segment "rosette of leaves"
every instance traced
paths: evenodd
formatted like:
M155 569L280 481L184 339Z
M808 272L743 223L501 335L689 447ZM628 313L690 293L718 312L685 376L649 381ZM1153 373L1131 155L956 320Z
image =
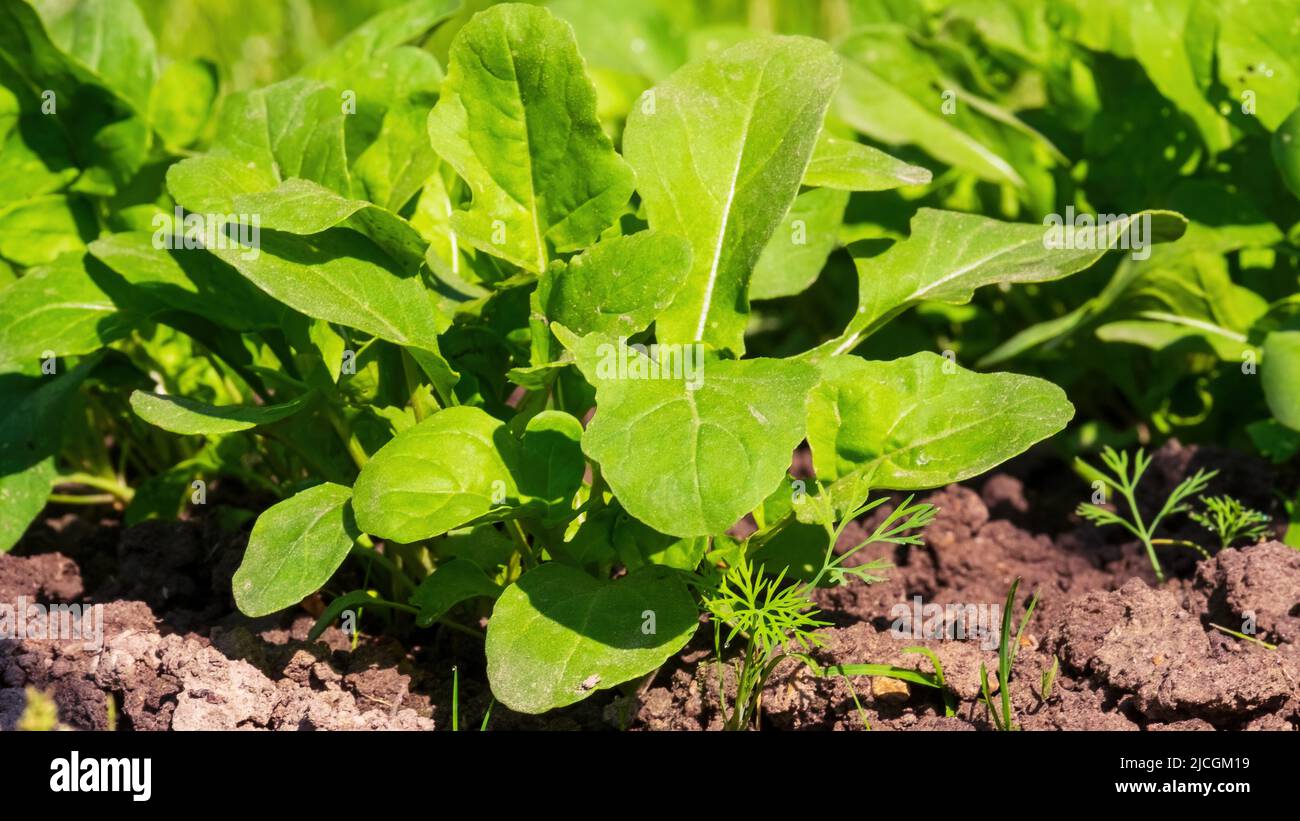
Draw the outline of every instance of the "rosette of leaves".
M598 96L570 25L539 5L501 4L459 22L444 66L418 44L452 12L452 3L410 2L371 20L289 79L225 96L206 148L165 168L166 195L187 214L219 221L220 242L178 230L179 247L161 251L148 231L107 232L70 261L25 274L5 290L0 325L7 365L27 367L38 349L75 357L104 347L140 357L139 328L165 325L198 342L216 384L173 381L130 392L130 419L214 448L237 441L239 455L214 469L255 477L281 499L257 517L232 592L248 616L274 613L329 585L351 553L369 569L369 590L338 591L327 617L351 607L413 613L418 624L452 623L456 607L492 605L486 635L487 670L495 697L515 711L542 713L649 674L691 640L702 610L691 583L702 563L725 564L779 543L796 555L806 527L825 548L824 522L861 507L870 491L927 489L977 475L1061 430L1074 412L1061 389L1039 378L973 372L934 352L872 362L853 352L899 314L920 303L966 304L978 288L1058 280L1089 267L1107 251L1046 248L1042 227L926 208L916 214L908 236L882 255L858 260L857 312L840 336L786 360L745 356L751 296L806 288L808 272L784 279L788 218L825 190L843 198L927 182L930 173L863 144L829 136L826 116L840 87L843 59L823 41L797 36L760 36L684 64L639 96L616 147L598 117ZM26 404L0 417L1 482L49 469L23 446L32 436ZM789 500L791 451L807 441L825 497L809 508ZM50 290L80 295L40 328L24 308ZM752 538L734 543L723 535L749 513L761 522ZM259 217L259 242L241 242L240 215ZM1155 213L1169 239L1182 229L1177 214ZM778 578L783 564L764 556L763 567ZM174 468L187 481L195 462Z

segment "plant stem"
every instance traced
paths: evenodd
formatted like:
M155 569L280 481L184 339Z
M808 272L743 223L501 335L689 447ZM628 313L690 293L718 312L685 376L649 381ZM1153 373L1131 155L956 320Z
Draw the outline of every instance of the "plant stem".
M133 499L134 493L133 489L120 483L115 479L78 472L71 474L56 476L53 482L53 486L72 484L78 484L104 491L113 496L124 503L128 503Z
M112 494L73 495L69 494L52 494L47 498L50 503L73 505L92 505L111 504L118 501L118 497Z

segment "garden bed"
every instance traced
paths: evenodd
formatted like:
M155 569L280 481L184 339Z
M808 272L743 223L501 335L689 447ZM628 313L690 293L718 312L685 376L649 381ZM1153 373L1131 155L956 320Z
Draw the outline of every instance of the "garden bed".
M1021 643L1010 688L1018 719L1024 729L1300 729L1300 552L1274 541L1223 552L1204 562L1190 551L1163 556L1172 579L1158 587L1140 544L1114 541L1070 512L1086 486L1050 457L1031 454L986 477L928 494L940 511L922 546L884 546L895 567L881 584L855 583L819 591L825 646L814 653L824 663L879 663L933 670L929 659L901 652L909 645L926 645L939 657L955 701L955 715L947 717L938 691L881 678L855 678L861 713L844 678L818 678L804 665L785 661L767 683L761 726L786 729L894 729L950 730L991 729L979 688L980 663L996 669L997 655L974 640L902 640L891 634L891 609L918 596L928 603L997 603L1015 577L1022 577L1020 607L1037 590L1041 600ZM320 610L317 599L273 616L251 620L235 610L230 581L247 541L247 527L233 534L216 525L218 517L124 527L111 517L95 520L70 514L45 519L8 555L0 555L0 600L104 603L104 651L88 651L80 641L0 641L0 729L12 729L23 711L28 685L54 697L62 724L78 729L448 729L451 725L453 666L460 670L457 696L462 726L478 726L491 701L477 640L449 630L404 630L393 636L362 635L356 645L335 625L313 643L305 639ZM686 649L635 689L603 691L576 706L541 716L523 716L493 705L490 729L717 729L721 727L711 630L703 626ZM1227 451L1168 444L1157 453L1148 489L1153 500L1199 466L1221 470L1217 482L1257 509L1278 513L1270 488L1289 485L1265 463ZM1226 635L1210 624L1237 629L1251 612L1261 639L1278 645L1276 650ZM1061 665L1046 699L1042 699L1042 675L1057 657ZM1186 538L1204 534L1185 522Z

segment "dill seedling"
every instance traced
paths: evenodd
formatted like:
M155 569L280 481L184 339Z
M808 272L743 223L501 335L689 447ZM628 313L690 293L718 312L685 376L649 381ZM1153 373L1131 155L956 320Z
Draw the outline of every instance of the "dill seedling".
M1132 519L1125 518L1118 510L1111 510L1096 504L1081 503L1076 510L1079 515L1099 526L1120 525L1139 539L1144 547L1158 582L1164 582L1164 573L1155 551L1155 545L1177 545L1190 547L1205 555L1205 551L1195 544L1179 540L1157 539L1154 535L1164 519L1170 515L1188 511L1187 499L1202 492L1217 472L1201 469L1174 488L1160 510L1148 523L1143 518L1136 499L1136 487L1153 460L1139 449L1133 459L1131 471L1128 453L1119 453L1107 445L1102 451L1101 459L1112 475L1100 471L1078 458L1075 463L1083 473L1094 477L1126 500Z
M848 568L844 563L862 549L873 544L921 544L920 530L932 521L937 511L931 504L913 504L911 496L887 515L870 536L838 556L833 550L849 524L887 501L885 497L870 501L842 517L836 525L829 501L821 495L805 500L818 506L818 519L826 530L828 542L820 567L809 582L786 583L785 569L774 577L765 574L763 565L756 568L748 555L762 543L754 539L728 568L698 580L703 606L713 619L721 705L726 729L742 729L758 725L762 689L778 664L788 656L806 663L814 673L823 674L808 653L824 644L816 631L829 623L818 620L812 593L824 579L838 586L855 578L868 584L883 580L880 574L890 566L881 559ZM734 663L737 687L734 704L728 712L722 669L722 654L738 636L744 638L744 648Z
M1200 497L1205 507L1205 512L1192 511L1188 514L1191 519L1212 532L1219 538L1221 549L1227 549L1235 542L1241 539L1247 539L1253 543L1267 534L1270 517L1263 513L1246 507L1238 500L1230 496Z

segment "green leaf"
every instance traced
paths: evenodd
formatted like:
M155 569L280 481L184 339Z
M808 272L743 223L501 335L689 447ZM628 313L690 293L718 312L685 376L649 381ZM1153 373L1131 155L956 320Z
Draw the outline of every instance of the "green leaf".
M572 252L590 245L624 208L633 188L632 172L614 151L596 116L595 90L587 76L570 27L540 7L509 3L480 12L459 32L451 46L449 68L438 103L429 116L429 134L435 149L471 187L474 199L470 208L453 214L452 225L464 242L536 273L545 271L552 252Z
M84 201L59 194L51 194L9 203L0 207L0 255L23 267L53 263L60 255L81 251L85 246L84 237L93 236L94 214Z
M850 356L832 358L823 363L823 379L809 400L808 436L817 477L824 482L850 478L857 497L872 489L914 490L935 487L973 477L1026 450L1029 446L1062 430L1074 413L1062 390L1045 380L1012 374L981 374L962 369L944 357L926 351L891 362L869 361Z
M76 405L69 400L98 362L98 357L91 357L67 373L27 378L14 373L0 374L0 395L7 399L0 411L0 553L9 551L45 506L56 474L55 457L60 448L65 418Z
M544 513L543 522L547 524L556 523L571 514L572 499L582 484L586 465L580 443L583 433L582 423L570 414L556 410L545 410L529 420L522 438L522 450L517 475L517 483L521 495L541 506Z
M1103 239L1096 242L1097 248L1049 247L1049 227L1041 224L1007 223L976 215L922 208L912 220L911 236L877 257L857 260L859 279L859 309L841 336L816 349L815 356L848 352L898 314L924 300L956 304L968 303L977 288L993 284L1019 284L1060 279L1090 267L1114 246ZM1148 211L1118 221L1112 244L1128 238L1128 227L1133 223L1141 243L1169 242L1181 236L1188 222L1181 215L1165 211Z
M698 611L687 587L674 572L659 567L642 570L613 581L601 581L565 564L549 563L529 571L500 595L488 626L486 648L489 680L494 696L512 711L535 714L578 702L595 692L628 681L657 668L687 643L698 625Z
M244 557L232 580L235 601L241 612L250 617L259 617L293 606L325 584L343 562L359 534L350 506L351 490L340 485L325 483L301 492L269 508L260 515L252 530Z
M417 271L423 262L426 243L409 223L392 212L368 202L346 198L308 180L291 179L268 191L236 195L233 199L234 210L239 213L259 215L262 228L304 236L318 234L341 224L353 228L369 237L399 265L402 272L409 275Z
M394 212L400 211L426 183L438 168L439 160L428 145L427 120L427 106L403 104L390 108L385 114L377 137L358 157L352 168L354 183L369 201Z
M423 580L410 598L410 604L418 608L417 624L422 627L428 627L441 618L453 607L462 602L477 597L496 598L501 592L501 588L489 578L481 568L467 559L457 558L438 565L435 571Z
M133 105L137 112L146 113L157 75L156 44L143 16L133 0L77 0L73 3L47 1L35 5L53 42L66 54L74 58L87 70Z
M818 188L800 194L767 245L754 268L749 294L751 300L772 299L801 293L814 283L838 243L838 236L849 199L848 191Z
M659 340L676 343L702 341L737 354L741 353L748 311L747 289L755 264L798 192L840 74L837 58L824 42L798 37L775 37L744 42L715 57L687 65L648 92L629 117L624 136L624 152L637 173L639 191L652 229L689 238L694 252L691 276L670 307L657 321Z
M87 257L75 254L63 256L53 264L29 270L26 275L0 291L0 371L11 370L23 365L31 365L47 355L68 356L90 353L127 334L137 324L146 318L144 314L133 310L122 311L102 288L97 276L86 265Z
M238 331L262 330L282 327L287 321L288 310L256 287L230 266L208 253L180 248L165 249L165 232L161 229L153 234L145 232L128 232L106 235L92 242L89 247L91 254L144 294L171 308L201 316L223 327Z
M1295 430L1300 430L1300 331L1275 331L1265 338L1260 369L1265 397L1274 416L1281 423Z
M1228 122L1206 98L1209 84L1214 42L1210 34L1218 24L1212 3L1181 0L1148 0L1140 9L1142 14L1131 17L1131 32L1134 55L1162 95L1172 101L1195 122L1203 140L1211 153L1218 153L1230 147L1232 139Z
M555 262L542 277L535 293L536 307L548 320L558 322L579 335L596 332L612 336L631 336L645 330L668 306L685 281L691 265L691 246L685 239L652 231L644 231L636 234L603 240L567 262Z
M1291 193L1300 199L1300 107L1297 107L1275 131L1271 144L1272 154L1283 181Z
M612 491L630 514L664 534L682 537L719 535L757 506L778 485L790 462L790 454L803 438L805 419L804 399L818 378L815 369L802 362L765 359L738 361L704 360L700 346L662 350L658 360L596 334L577 339L557 326L557 334L574 355L579 369L597 391L597 411L583 435L582 446L587 456L599 464Z
M495 508L517 500L518 492L512 468L519 463L519 444L502 423L478 408L463 406L441 410L417 425L401 433L381 449L364 466L354 486L357 521L365 532L387 539L408 543L431 538L484 516Z
M78 183L84 189L110 194L116 186L125 185L141 166L147 156L150 137L148 129L126 98L101 84L92 73L57 49L33 8L20 0L3 0L0 4L0 62L22 81L22 92L31 96L33 109L46 102L40 95L50 91L55 105L53 117L73 153L77 166L92 173ZM132 61L133 55L105 55L106 59ZM119 35L114 25L99 30L115 38ZM137 36L143 36L136 27L124 26L122 32L131 27Z
M343 194L351 191L344 137L344 118L341 93L321 83L302 78L291 78L267 87L231 95L225 99L212 151L214 155L231 158L247 164L264 182L264 188L272 187L281 181L296 177L312 181ZM219 190L219 180L209 184ZM198 210L182 201L190 210Z
M907 163L877 149L854 141L835 138L823 132L816 145L810 162L803 179L803 186L827 188L845 191L883 191L911 185L925 185L931 182L933 174L927 169Z
M836 113L849 125L874 140L892 145L914 144L941 161L991 182L1023 187L1024 179L1009 161L1000 133L971 109L967 92L945 77L933 58L912 42L907 31L900 27L883 26L860 29L842 40L836 48L844 58L844 82L836 102ZM945 101L956 106L949 115L941 106ZM944 91L954 96L944 99Z
M174 60L167 65L150 95L148 117L151 124L170 146L187 147L198 140L213 111L217 97L219 80L215 66L208 62L197 60Z
M1227 89L1229 98L1239 105L1246 99L1242 95L1249 91L1255 103L1255 115L1268 131L1276 129L1300 101L1300 27L1295 26L1296 10L1291 0L1238 0L1220 9L1217 60L1219 79Z
M351 229L339 227L305 237L277 231L261 231L260 248L247 248L229 241L224 248L208 248L210 252L235 269L269 295L307 316L352 327L399 345L435 354L439 351L437 338L450 321L438 310L417 273L398 275L392 258L367 237Z
M133 411L148 423L173 433L185 435L218 435L251 429L261 425L271 424L290 417L308 405L315 396L309 392L287 402L260 406L215 406L183 397L159 395L136 390L130 395L130 404Z

